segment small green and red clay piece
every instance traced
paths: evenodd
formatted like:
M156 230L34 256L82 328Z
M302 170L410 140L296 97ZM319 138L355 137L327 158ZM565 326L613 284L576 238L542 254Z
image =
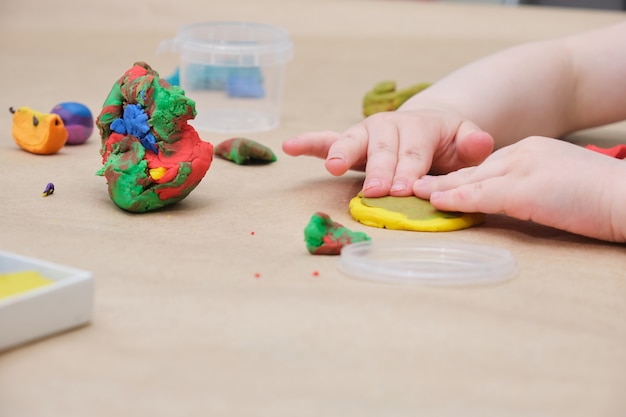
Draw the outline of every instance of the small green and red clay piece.
M270 163L275 162L277 158L273 151L268 147L250 139L244 138L232 138L222 142L215 147L215 155L240 165L255 163Z
M352 231L345 227L341 224L332 220L329 215L321 212L316 212L311 218L304 231L305 240L308 251L312 254L317 255L339 255L343 247L349 244L364 241L371 240L364 232Z

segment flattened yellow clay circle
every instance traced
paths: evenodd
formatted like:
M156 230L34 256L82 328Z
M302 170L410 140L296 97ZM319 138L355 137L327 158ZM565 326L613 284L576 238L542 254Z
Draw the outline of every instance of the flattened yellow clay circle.
M480 213L443 212L436 209L427 201L414 196L400 197L389 196L376 198L365 198L360 193L350 201L349 206L350 212L354 219L368 226L398 230L403 230L429 232L438 232L460 230L482 223L484 215Z

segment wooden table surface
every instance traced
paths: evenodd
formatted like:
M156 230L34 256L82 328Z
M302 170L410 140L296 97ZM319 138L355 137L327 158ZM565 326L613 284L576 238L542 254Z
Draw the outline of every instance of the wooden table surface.
M438 234L393 231L366 227L352 220L346 203L361 187L361 172L335 178L326 173L320 160L288 157L280 152L281 141L304 130L344 129L361 119L361 98L376 82L391 78L401 87L423 81L435 81L466 62L521 42L568 34L621 21L624 13L573 9L379 0L277 0L101 2L22 0L0 4L0 108L26 105L44 112L63 101L82 101L97 114L114 81L137 60L147 61L164 75L176 66L176 56L155 53L160 40L172 37L180 25L203 20L255 21L287 28L294 43L294 58L287 66L281 126L272 131L247 135L275 149L279 161L267 166L240 166L216 159L203 181L185 201L168 209L141 215L122 212L109 200L104 179L95 175L101 164L97 134L84 145L65 148L54 156L39 156L20 151L11 139L11 113L0 111L0 249L92 271L96 282L94 317L90 325L0 354L0 417L198 416L303 417L338 416L626 416L626 258L624 248L501 216L488 216L484 224L470 230ZM315 211L322 211L350 228L368 233L376 241L429 241L436 239L487 244L511 250L517 260L520 275L504 284L473 287L431 287L376 284L350 278L337 270L337 257L312 256L305 250L303 228ZM572 141L604 145L626 140L624 123L575 134ZM51 180L58 188L52 197L41 198L41 190ZM204 132L201 137L215 144L229 136Z

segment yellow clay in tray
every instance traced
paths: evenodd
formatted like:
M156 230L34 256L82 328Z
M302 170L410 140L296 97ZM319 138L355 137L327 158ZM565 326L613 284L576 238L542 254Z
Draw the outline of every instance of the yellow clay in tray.
M52 284L53 280L43 277L39 272L27 270L29 271L22 271L10 273L0 273L0 300L4 298L26 292L38 288Z

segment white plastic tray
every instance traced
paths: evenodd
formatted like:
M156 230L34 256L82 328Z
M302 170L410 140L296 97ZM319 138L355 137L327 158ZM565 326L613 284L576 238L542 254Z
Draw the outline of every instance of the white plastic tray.
M88 323L92 318L94 286L92 274L89 272L44 261L0 251L0 273L11 273L28 270L38 272L55 283L15 295L0 299L0 351Z

